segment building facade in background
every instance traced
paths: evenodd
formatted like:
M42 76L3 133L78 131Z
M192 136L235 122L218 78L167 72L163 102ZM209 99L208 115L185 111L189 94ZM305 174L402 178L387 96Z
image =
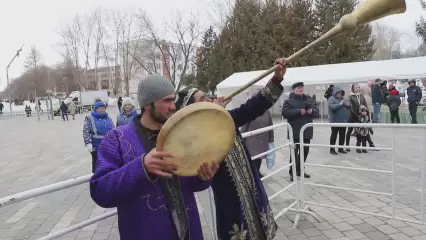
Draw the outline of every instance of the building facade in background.
M142 39L132 43L130 48L132 51L128 53L128 57L126 60L127 64L122 64L122 68L121 73L123 73L125 65L127 65L127 75L132 75L129 79L129 95L136 94L139 81L149 74L160 74L170 79L177 86L183 73L185 62L185 57L180 45L164 41L157 44L153 40L147 39ZM195 74L197 69L195 64L196 60L196 48L189 55L186 68L186 74ZM122 92L125 93L126 84L122 83ZM121 55L119 60L124 60L123 55ZM123 79L126 77L121 74L121 78Z
M88 90L106 90L110 93L114 92L113 91L116 84L121 85L121 66L112 66L110 67L103 67L94 69L90 69L86 71L83 75L84 77L84 81L83 85L85 85Z

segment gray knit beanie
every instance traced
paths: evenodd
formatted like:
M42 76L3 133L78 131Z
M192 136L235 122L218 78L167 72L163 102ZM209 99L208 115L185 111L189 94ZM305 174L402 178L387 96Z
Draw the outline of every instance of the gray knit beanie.
M160 75L154 74L149 75L140 81L138 85L138 91L137 95L138 95L139 106L142 108L169 95L175 93L174 87L170 80Z

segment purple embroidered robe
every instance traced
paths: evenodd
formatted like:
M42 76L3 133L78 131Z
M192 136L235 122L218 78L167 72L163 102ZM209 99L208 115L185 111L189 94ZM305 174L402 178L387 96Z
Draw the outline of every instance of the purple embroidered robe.
M137 240L166 239L174 240L178 237L171 213L168 209L162 189L156 178L151 179L142 164L142 157L145 153L145 149L138 136L134 124L130 124L119 127L108 132L101 144L98 153L97 166L94 174L90 181L91 198L100 206L106 208L116 207L118 211L118 223L121 240ZM194 193L208 188L212 182L200 182L197 177L179 177L179 182L188 220L190 240L199 240L204 239Z

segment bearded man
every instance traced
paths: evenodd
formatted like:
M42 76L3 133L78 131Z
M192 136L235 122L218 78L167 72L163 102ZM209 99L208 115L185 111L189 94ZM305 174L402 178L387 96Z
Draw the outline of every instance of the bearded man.
M205 190L210 186L212 178L218 168L218 164L202 165L197 176L193 177L178 177L172 174L178 167L174 163L166 162L162 158L173 158L172 153L158 152L155 148L157 136L162 126L175 110L174 97L175 99L174 88L169 80L159 75L149 75L138 84L138 100L141 107L141 115L136 116L132 122L109 131L103 140L98 151L97 167L93 176L90 181L91 198L100 206L106 208L117 207L120 239L125 240L147 239L194 240L203 240L203 235L194 192Z
M234 121L236 128L236 137L234 146L224 161L220 164L219 169L213 179L212 187L213 189L216 208L216 217L218 238L222 240L239 239L262 240L272 240L276 233L277 227L269 203L268 198L256 167L253 163L241 136L241 132L237 129L263 115L266 111L272 107L279 98L283 91L281 83L286 70L286 65L283 59L277 59L275 63L279 65L274 75L265 88L238 108L229 111ZM191 88L179 93L175 103L179 109L193 103L206 101L210 101L203 92L195 88ZM223 106L227 104L222 96L214 100L214 102Z

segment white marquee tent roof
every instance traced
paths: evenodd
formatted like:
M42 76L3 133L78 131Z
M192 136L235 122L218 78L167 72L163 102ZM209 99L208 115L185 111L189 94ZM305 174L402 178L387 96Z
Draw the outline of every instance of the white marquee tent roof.
M385 79L410 79L426 77L426 57L409 58L379 61L371 61L350 63L336 64L321 65L302 67L288 68L283 85L287 86L297 82L304 82L305 85L322 84L334 84L343 83L364 82L378 78ZM217 89L226 89L240 87L262 73L264 71L256 71L235 73L218 84ZM268 81L272 76L271 74L258 82L255 86L265 86Z

